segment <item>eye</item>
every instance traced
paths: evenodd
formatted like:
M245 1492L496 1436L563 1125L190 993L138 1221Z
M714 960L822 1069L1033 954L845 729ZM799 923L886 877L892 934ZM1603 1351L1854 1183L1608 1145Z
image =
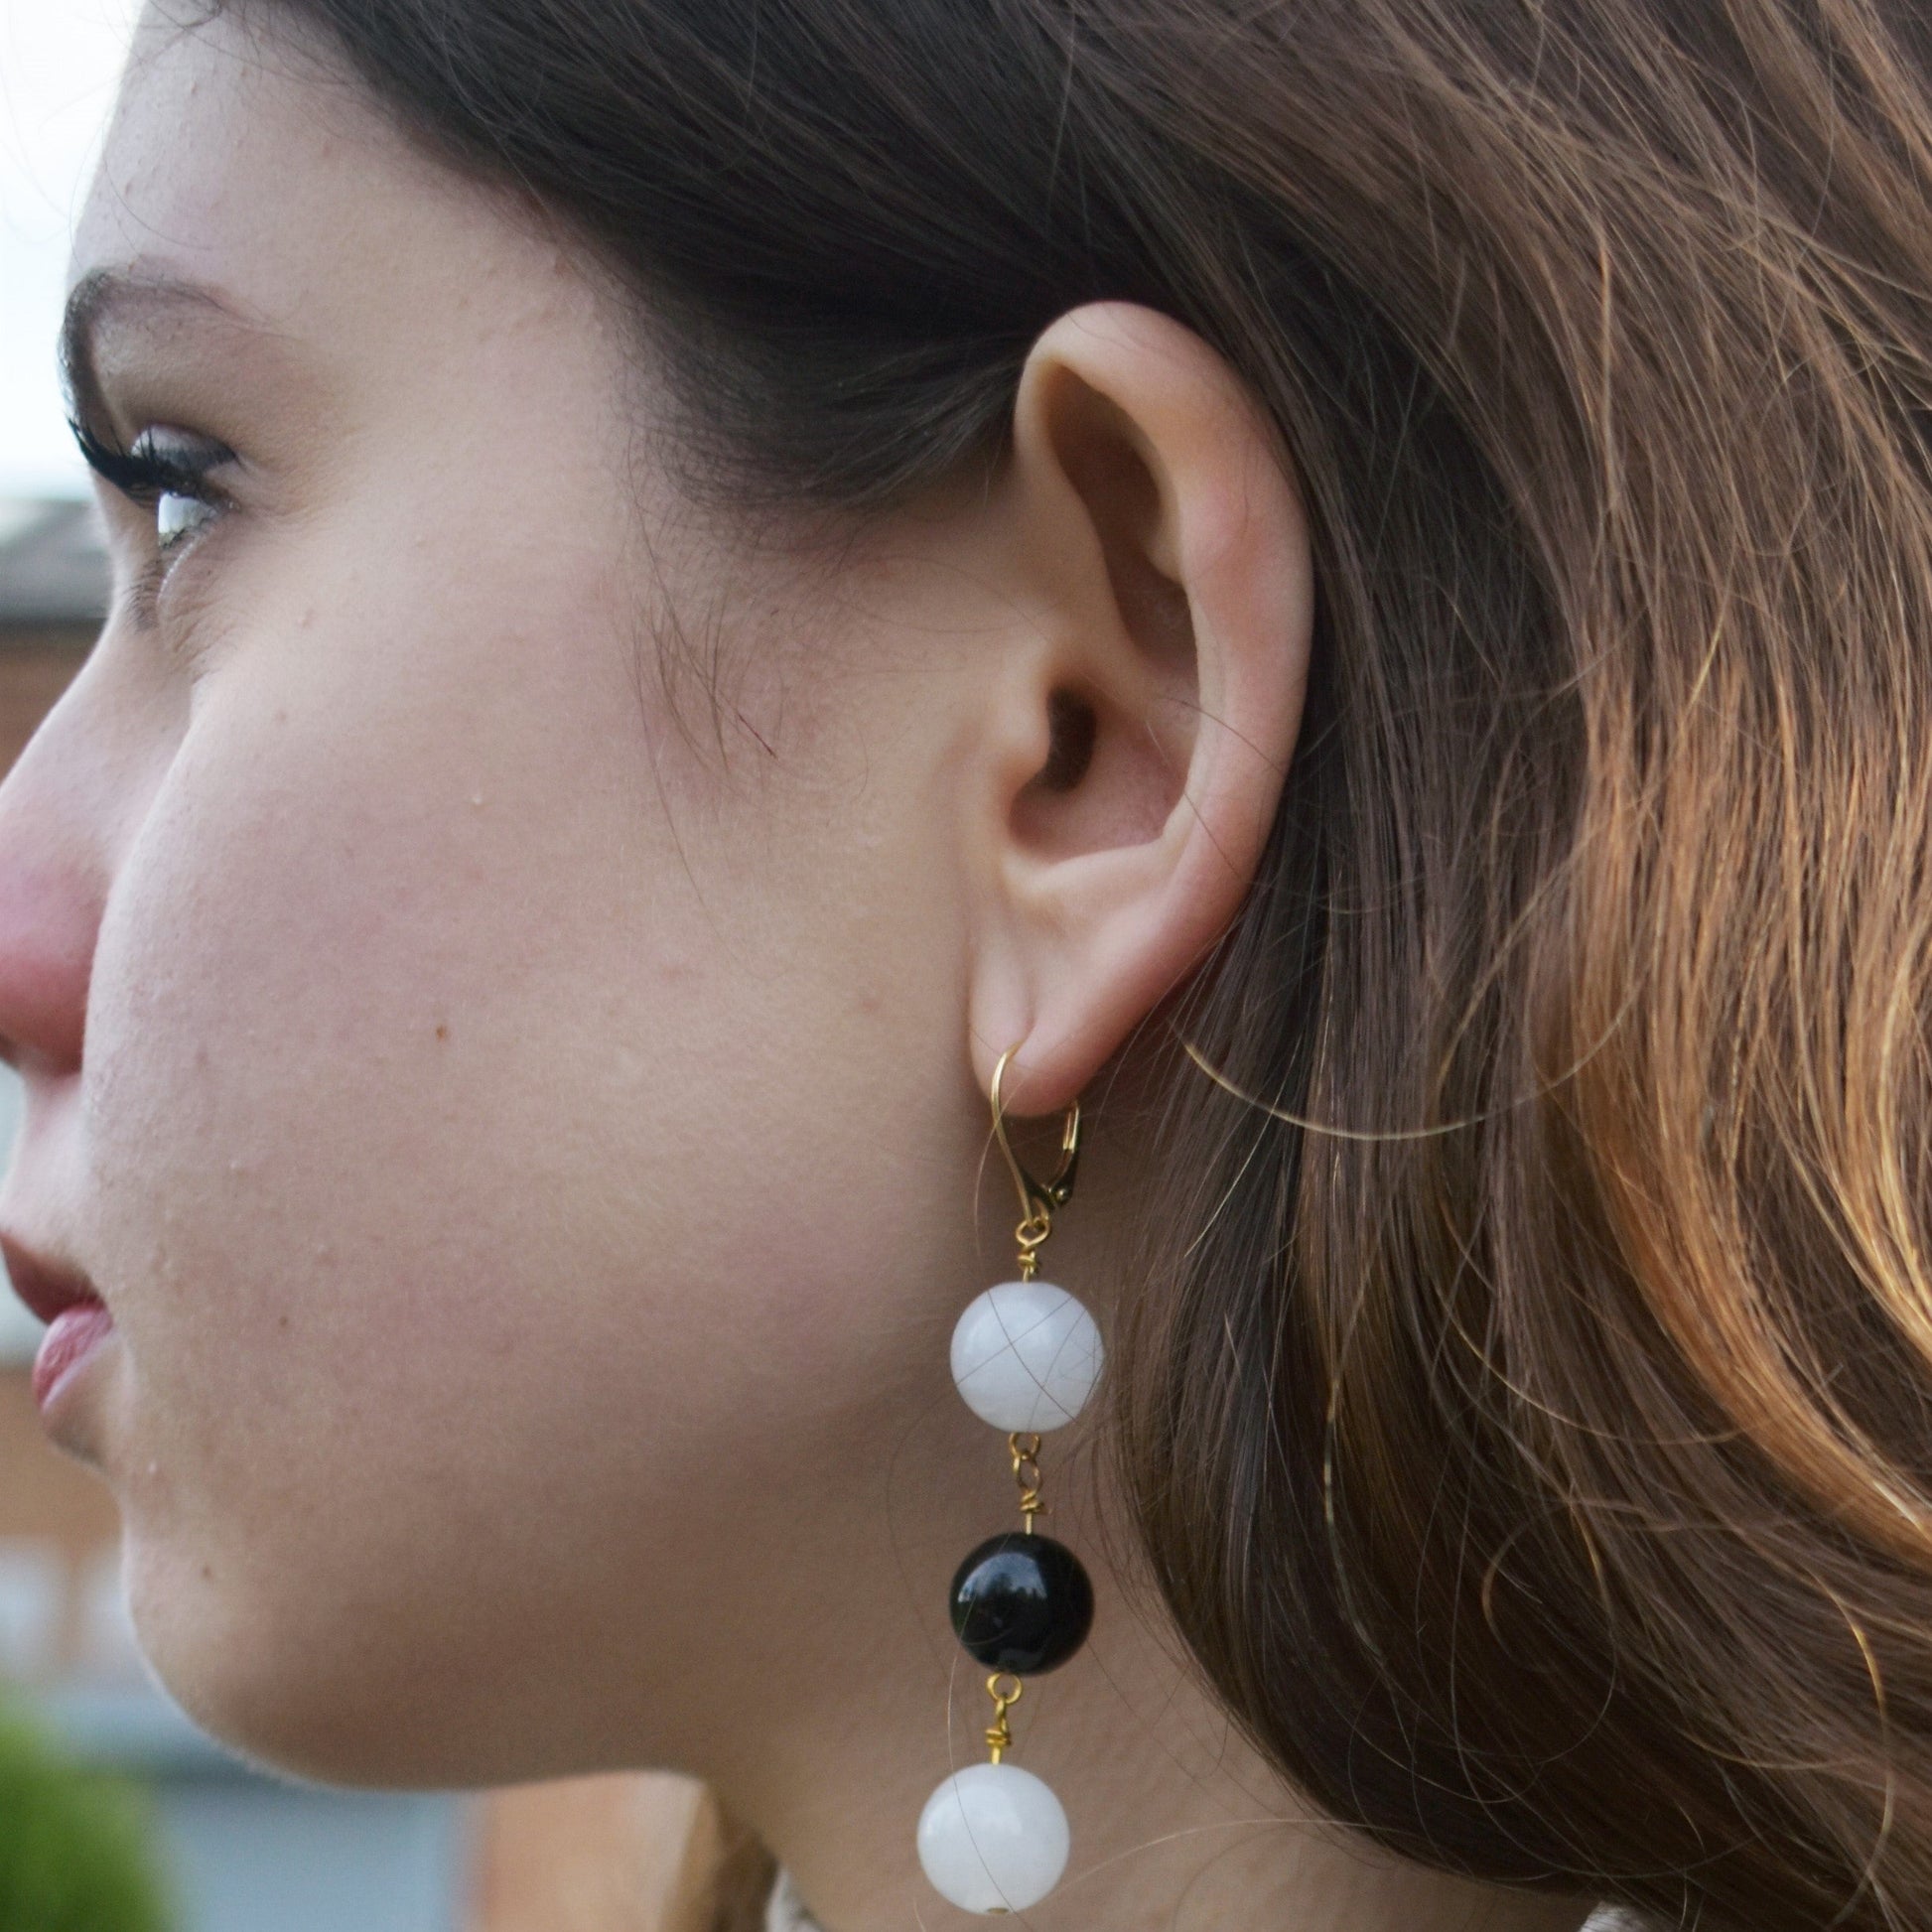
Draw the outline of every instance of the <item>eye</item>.
M141 431L124 450L114 447L83 423L72 425L81 454L93 470L125 497L153 512L156 554L161 558L182 548L217 518L226 505L226 497L210 481L211 474L235 460L232 450L215 441L179 428L155 425Z
M157 548L165 552L193 535L214 518L215 506L206 498L168 488L158 493L155 504Z

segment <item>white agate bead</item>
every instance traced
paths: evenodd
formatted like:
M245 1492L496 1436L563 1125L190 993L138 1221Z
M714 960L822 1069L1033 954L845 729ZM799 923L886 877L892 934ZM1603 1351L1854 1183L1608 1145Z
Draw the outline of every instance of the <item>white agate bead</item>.
M1038 1280L1006 1282L984 1292L962 1312L952 1336L950 1366L962 1399L983 1421L1006 1433L1041 1433L1071 1422L1084 1407L1100 1375L1105 1354L1098 1326L1082 1303L1057 1286Z
M1016 1764L983 1762L970 1765L945 1780L928 1799L917 1828L917 1852L928 1880L946 1899L965 1910L981 1914L1024 1912L1050 1893L1064 1871L1071 1844L1067 1819L1058 1799L1042 1780Z

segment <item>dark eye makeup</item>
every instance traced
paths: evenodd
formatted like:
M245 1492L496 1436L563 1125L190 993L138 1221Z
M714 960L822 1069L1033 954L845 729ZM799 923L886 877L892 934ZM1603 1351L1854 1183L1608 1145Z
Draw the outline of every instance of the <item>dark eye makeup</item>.
M153 544L132 585L131 606L137 623L146 628L158 621L160 594L178 554L230 507L227 495L209 482L210 473L235 460L233 451L217 441L173 428L153 427L142 431L125 448L109 440L76 416L69 423L84 462L110 486L153 517Z
M145 429L126 449L109 442L77 418L69 424L83 460L102 479L132 502L151 508L165 496L182 496L218 508L226 499L207 482L211 473L235 459L232 451L214 440L172 429Z

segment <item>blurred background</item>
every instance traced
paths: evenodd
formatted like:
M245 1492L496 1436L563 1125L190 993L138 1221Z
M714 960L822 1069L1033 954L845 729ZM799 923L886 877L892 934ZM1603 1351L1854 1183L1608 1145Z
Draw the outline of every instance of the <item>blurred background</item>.
M48 1448L39 1428L28 1376L40 1329L10 1294L0 1292L0 1932L673 1932L709 1918L708 1889L723 1851L722 1824L700 1788L671 1777L605 1778L478 1797L345 1793L308 1789L256 1773L199 1734L146 1676L124 1613L114 1509L105 1489ZM0 769L8 767L84 657L104 611L108 575L85 473L70 447L54 360L69 231L100 140L136 8L134 0L0 0ZM0 1154L11 1140L19 1109L15 1077L0 1065Z

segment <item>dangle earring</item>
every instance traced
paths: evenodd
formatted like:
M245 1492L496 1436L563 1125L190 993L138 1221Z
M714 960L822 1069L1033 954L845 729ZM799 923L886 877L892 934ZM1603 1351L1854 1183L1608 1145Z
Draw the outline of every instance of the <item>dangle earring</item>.
M1057 1171L1044 1183L1031 1176L1011 1147L1002 1104L1002 1080L1016 1048L1009 1048L997 1064L990 1087L994 1132L1018 1189L1023 1214L1017 1229L1019 1279L987 1289L963 1311L951 1339L950 1366L961 1397L977 1416L1005 1434L1024 1528L995 1535L968 1554L956 1573L949 1595L952 1625L967 1654L992 1673L986 1680L994 1717L984 1735L990 1759L956 1772L935 1789L918 1822L917 1849L927 1878L951 1903L982 1915L1025 1911L1046 1896L1063 1874L1071 1843L1064 1809L1043 1780L1005 1759L1013 1741L1007 1715L1022 1698L1027 1678L1055 1669L1079 1650L1091 1627L1094 1594L1085 1570L1070 1549L1034 1528L1042 1512L1040 1452L1043 1435L1072 1421L1082 1411L1102 1371L1103 1349L1097 1324L1079 1300L1037 1277L1036 1254L1051 1232L1052 1214L1071 1198L1079 1151L1080 1114L1077 1102L1066 1113Z

